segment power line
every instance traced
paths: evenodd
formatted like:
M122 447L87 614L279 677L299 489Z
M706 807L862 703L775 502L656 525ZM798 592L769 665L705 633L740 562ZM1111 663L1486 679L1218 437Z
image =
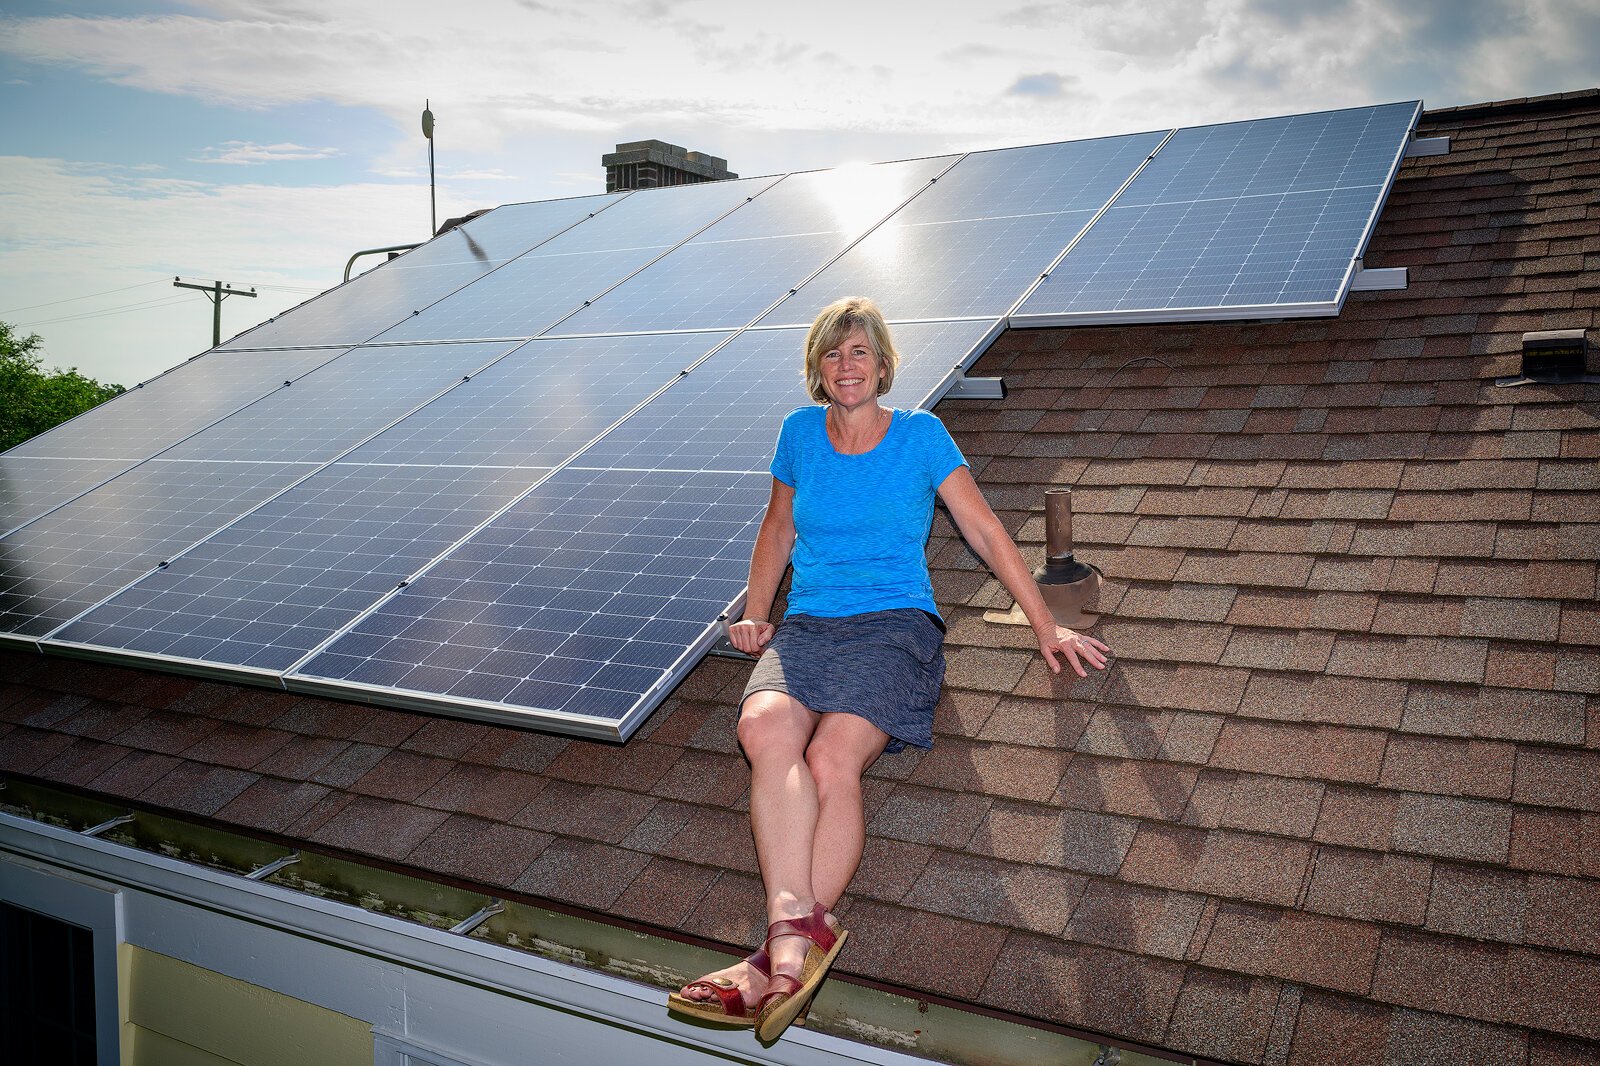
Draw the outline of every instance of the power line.
M167 296L117 307L76 313L51 319L15 323L21 328L31 329L35 327L104 317L183 302L186 298L179 296Z
M161 284L164 279L150 281L99 292L31 305L24 306L0 311L0 314L11 314L16 312L67 303L130 290L151 285Z

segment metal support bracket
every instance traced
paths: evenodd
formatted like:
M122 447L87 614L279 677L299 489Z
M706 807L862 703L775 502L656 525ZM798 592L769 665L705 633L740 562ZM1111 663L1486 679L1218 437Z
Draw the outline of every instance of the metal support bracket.
M1447 135L1442 137L1415 138L1409 142L1404 158L1436 156L1448 154L1450 150L1450 139Z
M82 831L82 836L95 837L115 827L135 821L135 816L130 813L125 815L112 818Z
M488 904L470 916L450 928L451 933L465 936L487 919L502 912L504 908L503 902L497 899L492 899Z
M1405 290L1408 286L1408 268L1360 268L1351 281L1350 292L1372 291Z
M298 862L301 856L299 851L295 851L262 866L245 875L247 879L255 881L262 881L288 866Z
M944 394L944 399L1003 400L1007 395L1007 389L1003 378L995 377L967 377L963 375L957 378L955 382Z

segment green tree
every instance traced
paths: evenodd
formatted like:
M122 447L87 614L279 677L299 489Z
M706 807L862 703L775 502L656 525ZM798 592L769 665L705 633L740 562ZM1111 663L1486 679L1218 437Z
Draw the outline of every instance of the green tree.
M104 384L79 374L76 368L41 370L42 356L37 353L43 341L38 334L18 335L11 324L0 321L0 450L8 449L125 391L119 384Z

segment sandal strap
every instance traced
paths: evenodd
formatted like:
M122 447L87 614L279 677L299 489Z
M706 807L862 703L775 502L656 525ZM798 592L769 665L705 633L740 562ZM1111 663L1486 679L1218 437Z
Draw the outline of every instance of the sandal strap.
M764 1007L770 999L778 995L791 996L798 994L801 990L802 984L796 977L780 973L772 977L766 992L762 997L760 1004Z
M723 1012L730 1017L743 1018L749 1015L741 990L735 983L722 979L726 984L719 983L719 980L701 979L690 983L685 989L703 988L712 992L721 1002Z
M827 923L825 917L828 913L821 903L817 903L810 914L800 918L782 920L772 923L768 926L766 938L768 942L779 936L792 935L802 936L811 941L824 952L830 951L837 939L837 935Z

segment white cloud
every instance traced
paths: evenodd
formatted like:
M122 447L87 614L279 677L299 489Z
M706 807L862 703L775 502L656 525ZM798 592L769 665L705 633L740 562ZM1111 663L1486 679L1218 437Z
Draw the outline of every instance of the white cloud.
M189 161L194 162L241 165L256 165L272 162L325 159L340 155L340 150L332 147L313 148L291 143L281 143L270 145L262 145L252 142L232 140L219 145L204 148L200 157L191 157Z

